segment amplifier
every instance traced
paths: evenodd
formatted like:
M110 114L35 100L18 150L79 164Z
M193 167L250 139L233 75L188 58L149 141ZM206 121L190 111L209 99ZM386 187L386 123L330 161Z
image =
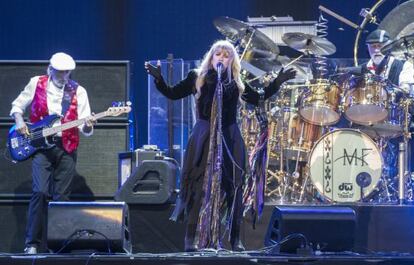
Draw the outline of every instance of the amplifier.
M118 153L118 188L122 186L131 175L133 171L141 165L143 161L150 160L155 160L162 157L162 152L155 146L145 146L142 148L140 148L133 151Z

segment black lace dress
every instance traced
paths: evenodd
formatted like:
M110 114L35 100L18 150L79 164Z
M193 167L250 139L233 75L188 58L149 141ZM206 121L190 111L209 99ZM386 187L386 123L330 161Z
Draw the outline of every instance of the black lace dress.
M183 166L181 174L181 180L180 194L176 204L176 207L171 219L175 220L183 218L187 224L187 232L186 236L191 242L196 236L196 228L203 197L203 178L206 168L207 158L209 150L209 143L210 117L216 85L217 75L216 71L210 70L207 75L205 83L201 90L201 94L197 101L197 120L188 141L185 153ZM244 181L244 175L246 167L246 154L245 145L236 121L239 98L239 89L234 81L226 82L227 78L223 75L222 131L224 135L222 177L221 189L225 192L223 205L227 205L227 213L232 213L232 225L230 234L231 242L238 239L242 213L242 188ZM180 99L196 93L195 85L197 77L197 71L191 71L186 78L174 86L167 86L164 80L156 80L156 88L169 99ZM257 105L259 100L259 94L247 85L241 98L249 103ZM277 92L279 85L274 82L265 89L265 99Z

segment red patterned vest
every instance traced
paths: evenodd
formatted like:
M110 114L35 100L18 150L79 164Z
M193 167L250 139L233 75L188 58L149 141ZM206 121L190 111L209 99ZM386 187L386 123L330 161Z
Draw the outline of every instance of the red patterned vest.
M47 88L48 84L49 76L45 75L39 78L36 88L34 97L31 106L31 110L30 121L34 123L39 121L49 114L47 103ZM68 84L65 86L64 95L70 97L70 104L64 116L61 120L61 124L78 119L77 106L77 99L76 92L78 85L75 81L69 80ZM77 127L72 128L62 132L62 140L63 148L69 153L74 152L77 148L79 144L79 131Z

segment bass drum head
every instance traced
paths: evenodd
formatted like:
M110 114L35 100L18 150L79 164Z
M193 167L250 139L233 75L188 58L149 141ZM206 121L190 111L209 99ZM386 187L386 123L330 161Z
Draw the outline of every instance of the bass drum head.
M355 130L349 129L340 129L325 134L315 145L311 152L309 161L310 171L310 176L314 186L320 194L330 201L335 202L356 202L361 200L361 192L364 199L371 194L377 186L381 178L383 162L381 154L375 142L365 134Z

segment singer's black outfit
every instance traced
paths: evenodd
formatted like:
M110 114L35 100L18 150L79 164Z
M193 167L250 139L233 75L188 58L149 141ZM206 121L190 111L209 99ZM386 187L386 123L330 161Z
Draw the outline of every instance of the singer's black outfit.
M197 101L197 109L198 115L196 123L189 138L185 153L184 162L181 174L181 184L180 195L172 218L173 220L184 218L187 224L186 233L186 248L195 243L194 239L196 232L196 227L203 198L202 194L203 178L206 167L209 146L210 114L217 82L217 74L216 70L210 70L206 76L205 84L201 89L201 94ZM242 215L242 189L246 164L246 152L244 142L236 122L237 110L239 99L239 90L234 80L226 84L227 78L224 72L222 77L223 89L222 130L227 147L236 165L233 164L225 147L223 146L224 161L223 165L222 188L225 192L228 213L233 205L233 226L230 231L232 248L239 240L239 232ZM186 78L173 87L167 86L164 80L155 80L157 89L169 99L180 99L196 93L195 85L198 73L191 70ZM259 94L247 85L241 99L257 106L259 99ZM265 99L277 92L279 85L276 81L265 89Z

